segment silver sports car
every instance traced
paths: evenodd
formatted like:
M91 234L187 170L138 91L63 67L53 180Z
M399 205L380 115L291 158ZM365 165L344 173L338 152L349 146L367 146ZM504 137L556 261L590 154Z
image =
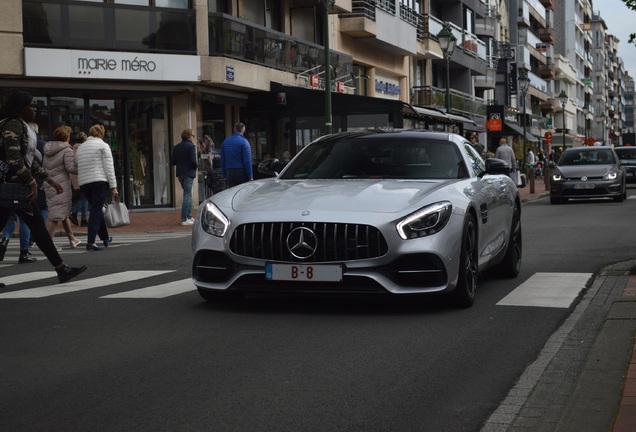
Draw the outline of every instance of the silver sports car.
M242 184L214 195L199 207L192 237L192 279L202 297L209 301L253 293L323 293L415 295L433 293L448 293L459 307L470 307L474 302L479 273L496 266L499 276L516 277L520 270L522 253L521 208L517 187L509 177L509 165L498 159L483 160L466 139L456 134L422 131L377 131L345 132L321 137L306 147L274 177Z

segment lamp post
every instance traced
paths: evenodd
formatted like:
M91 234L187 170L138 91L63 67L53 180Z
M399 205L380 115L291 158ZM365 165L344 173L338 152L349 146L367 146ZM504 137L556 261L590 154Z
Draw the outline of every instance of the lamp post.
M523 144L522 165L524 174L528 175L527 164L526 157L527 159L527 146L526 123L526 94L529 87L529 82L530 82L527 71L524 68L519 71L518 81L519 89L521 93L522 103L522 115L523 137ZM531 169L529 174L530 184L530 192L534 194L534 168L530 167Z
M587 140L588 142L588 136L587 131L588 133L587 122L587 118L589 111L589 107L587 103L586 103L583 108L584 118L584 134L585 140L584 145L586 146L588 145Z
M326 134L332 134L332 112L331 89L331 72L330 59L329 36L329 7L335 3L335 0L323 0L324 8L324 59L325 81L325 130Z
M438 41L446 62L446 111L450 112L451 105L450 96L450 60L454 51L457 39L452 33L449 24L447 22L442 29L437 35Z
M564 90L562 90L559 95L558 97L560 101L563 111L563 130L562 128L563 137L562 150L565 151L566 147L566 122L565 107L567 103L569 98L567 94L566 94Z

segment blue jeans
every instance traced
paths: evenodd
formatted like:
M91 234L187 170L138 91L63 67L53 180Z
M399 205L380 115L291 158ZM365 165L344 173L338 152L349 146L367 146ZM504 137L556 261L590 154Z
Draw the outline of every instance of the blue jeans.
M180 176L179 179L181 185L183 189L183 199L181 211L181 222L187 221L188 219L192 219L192 200L193 178L186 176Z
M75 205L71 211L72 213L77 215L80 214L81 216L81 220L85 220L87 218L88 208L88 201L81 190L80 188L78 199Z
M81 190L88 201L90 209L87 233L87 244L94 244L97 236L103 241L107 241L109 237L108 231L104 220L103 209L104 204L110 193L110 188L108 182L94 182L79 186Z
M20 249L21 253L28 251L30 238L31 235L29 227L16 215L12 215L8 219L3 231L2 238L10 238L14 232L16 223L16 218L19 219L20 225L19 231L20 243Z

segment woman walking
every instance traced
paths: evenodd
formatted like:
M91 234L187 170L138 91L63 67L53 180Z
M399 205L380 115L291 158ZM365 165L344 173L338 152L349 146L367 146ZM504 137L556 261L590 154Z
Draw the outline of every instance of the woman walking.
M88 223L87 217L88 211L88 201L81 191L79 186L77 173L71 175L71 181L73 190L73 194L77 196L77 200L72 209L69 219L74 225L78 226L87 227ZM87 140L87 135L83 132L78 132L75 136L75 143L72 148L75 155L80 145ZM77 218L78 214L81 216L81 222Z
M43 167L52 178L63 187L63 192L59 193L53 188L46 184L42 186L46 195L48 214L46 224L48 230L52 238L60 221L66 233L71 248L75 248L82 242L75 238L68 215L72 205L72 193L71 174L77 174L73 149L70 145L70 137L73 130L68 126L60 126L54 130L51 141L47 142L44 147L44 158Z
M78 169L78 181L80 189L89 202L89 217L86 249L92 251L101 251L112 242L112 237L109 236L102 209L108 196L118 197L118 193L111 147L103 140L105 130L103 125L97 124L90 128L87 140L79 147L75 155ZM97 236L103 241L103 247L95 244Z
M31 205L31 210L13 210L6 208L0 208L0 226L4 226L12 211L19 216L30 229L32 237L55 269L60 283L66 282L86 270L87 266L73 267L66 265L60 256L46 228L44 220L36 202L37 194L37 186L34 176L39 177L58 192L62 194L63 188L49 176L43 168L32 158L27 157L28 140L27 123L35 120L36 108L29 93L18 91L9 95L0 110L0 129L1 133L0 160L6 163L8 170L4 176L3 181L28 184L31 190L27 197Z

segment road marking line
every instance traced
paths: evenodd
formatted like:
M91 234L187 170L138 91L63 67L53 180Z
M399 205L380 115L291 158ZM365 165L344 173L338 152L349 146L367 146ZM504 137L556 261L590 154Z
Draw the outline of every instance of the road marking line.
M173 270L167 270L165 271L129 271L87 279L40 287L22 290L3 293L0 294L0 299L5 298L39 298L79 291L94 288L118 284L155 276L175 271ZM17 275L20 276L29 276L29 280L33 280L34 273L29 273L26 275ZM56 275L56 272L46 272L48 277Z
M99 298L163 298L195 290L196 288L191 278L185 279L168 283L139 289L125 292L108 295Z
M9 276L3 276L1 280L4 283L9 287L20 283L29 282L55 277L57 272L53 271L39 271L37 272L28 272L20 274ZM2 293L0 297L5 295L10 293Z
M586 285L589 280L592 276L592 273L536 273L496 304L502 306L527 306L561 308L568 308L578 296L580 292Z

